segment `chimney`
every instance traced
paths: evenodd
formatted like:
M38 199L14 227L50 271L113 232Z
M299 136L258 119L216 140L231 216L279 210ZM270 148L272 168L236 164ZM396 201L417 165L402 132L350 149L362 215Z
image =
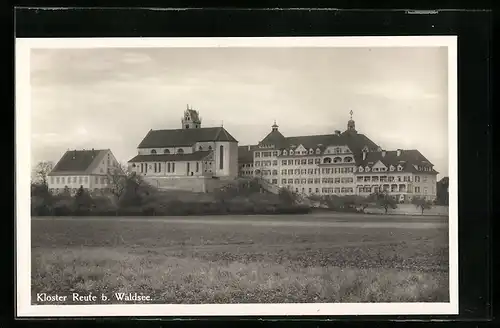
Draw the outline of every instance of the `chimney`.
M248 147L248 151L250 151L251 150L251 146L249 145Z
M366 160L366 157L367 153L368 152L364 151L363 150L362 155L363 160Z
M382 157L385 157L386 153L385 149L384 151L383 149L381 152Z
M341 132L340 130L335 130L335 134L336 136L340 136Z
M397 156L399 157L401 155L402 149L397 149Z
M76 148L73 153L73 155L72 159L74 160L76 157Z

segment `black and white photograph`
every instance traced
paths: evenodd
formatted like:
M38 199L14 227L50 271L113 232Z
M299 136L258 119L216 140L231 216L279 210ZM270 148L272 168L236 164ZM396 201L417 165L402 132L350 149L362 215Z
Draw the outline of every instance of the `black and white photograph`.
M18 312L20 316L269 315L458 314L456 37L450 36L404 37L196 38L21 39L16 41L16 147Z

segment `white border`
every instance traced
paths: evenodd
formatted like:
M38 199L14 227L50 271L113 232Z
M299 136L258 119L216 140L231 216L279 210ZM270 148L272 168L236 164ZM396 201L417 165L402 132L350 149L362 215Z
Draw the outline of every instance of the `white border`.
M404 37L308 37L252 38L112 38L16 39L16 189L17 291L17 317L67 317L71 316L86 317L111 316L219 316L322 315L421 315L458 314L458 221L457 120L457 36L406 36ZM31 125L30 112L31 95L30 84L30 50L34 48L125 48L170 47L439 47L448 47L448 119L449 141L449 223L450 303L336 303L268 304L148 305L31 305L31 283L30 206L30 155Z

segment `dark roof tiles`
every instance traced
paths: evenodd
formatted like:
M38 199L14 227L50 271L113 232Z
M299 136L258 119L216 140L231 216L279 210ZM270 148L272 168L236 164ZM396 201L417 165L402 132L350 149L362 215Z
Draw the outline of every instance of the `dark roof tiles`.
M193 161L202 160L208 156L212 151L196 151L198 152L183 154L169 154L147 155L138 155L128 161L129 163L140 162L157 162L180 161Z
M76 174L80 174L89 173L89 171L93 166L92 164L101 156L103 156L108 150L101 149L103 150L68 150L62 157L49 174L50 175Z
M229 132L222 127L210 127L206 128L182 129L160 130L150 130L148 133L139 145L138 148L156 148L182 146L191 146L197 142L219 141L234 142L238 142L235 138L229 134Z

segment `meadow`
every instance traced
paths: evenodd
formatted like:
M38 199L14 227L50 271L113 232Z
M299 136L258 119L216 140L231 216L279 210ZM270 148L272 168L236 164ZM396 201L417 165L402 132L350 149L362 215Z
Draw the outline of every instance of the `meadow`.
M67 295L72 293L95 294L135 293L150 296L150 301L130 301L134 303L258 303L313 302L449 302L448 269L448 230L446 219L434 218L336 214L318 215L311 214L287 216L233 216L193 218L104 218L32 218L32 303L39 304L36 295L40 293ZM124 303L114 298L106 303Z

